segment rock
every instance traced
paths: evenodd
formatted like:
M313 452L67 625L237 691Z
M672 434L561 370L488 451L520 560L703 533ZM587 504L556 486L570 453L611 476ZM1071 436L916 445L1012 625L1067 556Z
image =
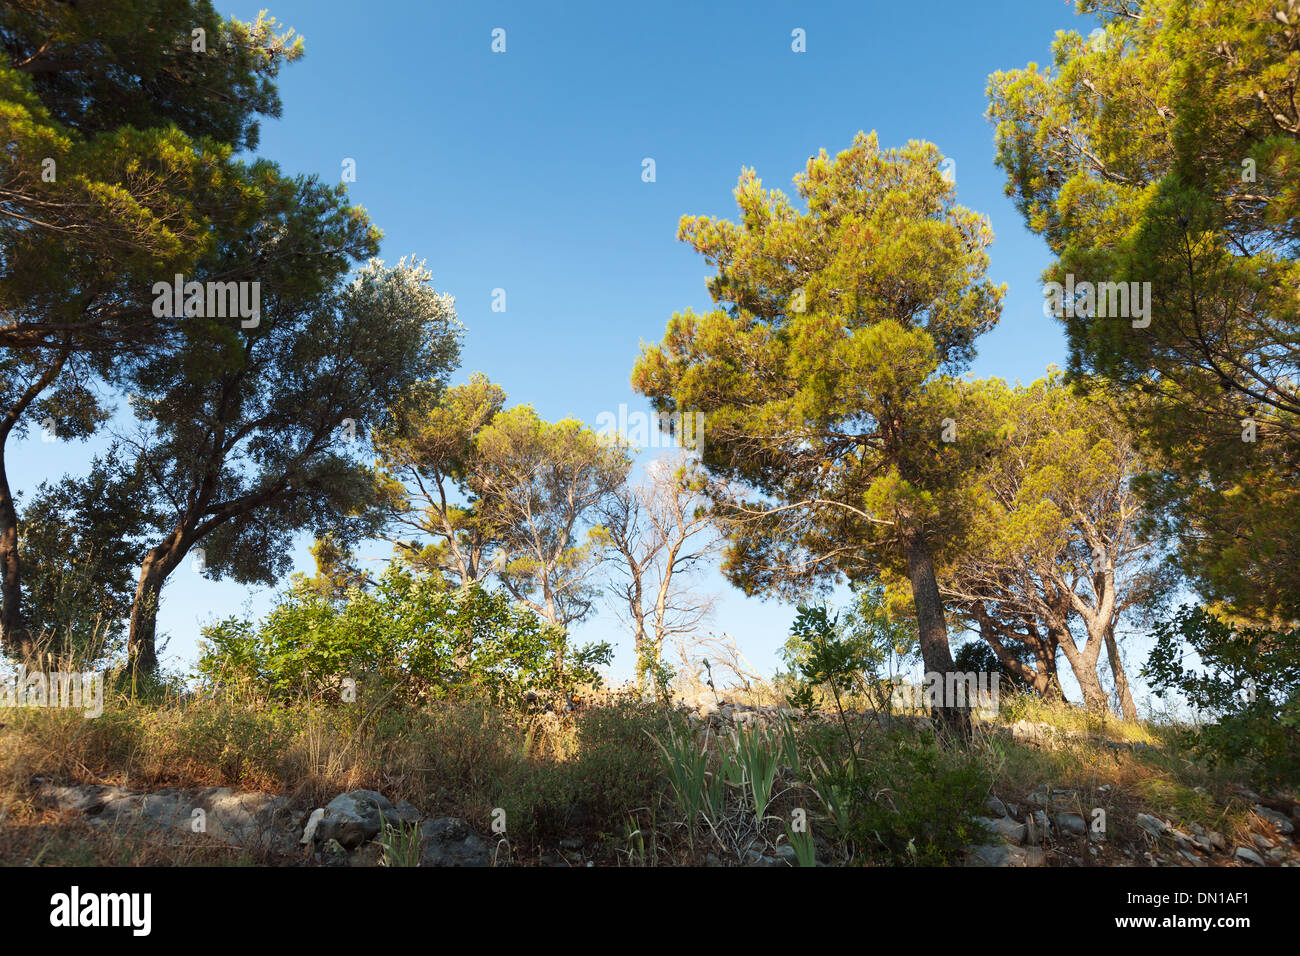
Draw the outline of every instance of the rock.
M325 808L325 814L318 827L317 835L323 841L335 840L346 849L354 849L378 835L384 820L393 821L398 820L398 812L395 806L379 793L369 790L357 790L338 795Z
M1034 810L1026 818L1026 840L1032 844L1040 844L1045 841L1050 834L1050 826L1046 812L1042 810Z
M1024 842L1026 826L1006 817L995 818L987 817L976 817L976 822L981 825L989 832L990 836L998 837L1009 843L1018 845Z
M1264 859L1255 851L1243 846L1238 846L1234 852L1234 858L1261 866L1266 865Z
M1260 834L1252 834L1252 840L1258 848L1265 851L1273 848L1277 845L1273 841Z
M38 789L36 797L38 804L62 811L92 814L99 813L109 801L130 795L130 792L114 786L91 785L66 787L45 783Z
M1282 835L1288 835L1295 832L1295 827L1293 823L1286 815L1258 804L1252 808L1256 814L1272 823Z
M1036 867L1045 865L1045 855L1042 850L1034 847L1026 848L1005 844L968 847L965 865L970 866L1005 867Z
M395 807L397 822L409 827L419 825L421 818L421 812L412 804L404 800L397 803ZM390 823L395 821L389 820Z
M1050 724L1033 722L1023 719L1018 721L1009 728L1013 740L1020 742L1035 743L1049 739L1057 735L1054 727Z
M323 860L327 866L348 866L348 852L336 839L329 839L323 846L321 852Z
M792 866L798 865L798 854L795 848L789 844L781 844L776 851L776 855L787 863Z
M384 855L383 848L377 843L372 842L359 847L349 855L347 865L356 868L368 868L380 866Z
M287 851L293 847L293 837L287 830L287 802L284 798L261 792L239 792L229 788L206 788L198 790L163 789L150 793L131 792L121 788L93 785L81 787L54 787L46 785L37 793L38 802L61 810L84 813L91 825L98 827L126 827L156 834L173 832L200 833L229 845L266 848Z
M324 808L318 808L313 810L308 819L304 828L304 832L300 842L301 845L307 845L311 844L314 838L318 827L325 814Z
M986 805L992 817L997 818L1002 818L1009 815L1007 808L999 798L995 796L990 796L986 801Z
M488 844L472 830L464 820L449 817L424 821L420 826L421 840L421 853L420 866L448 866L471 867L491 866L492 855Z
M1162 821L1155 817L1144 813L1138 813L1136 819L1137 825L1154 836L1159 837L1164 835L1168 829L1167 825Z
M790 865L786 860L776 857L766 855L756 850L751 849L745 852L745 865L752 867L778 867Z
M1058 829L1063 832L1079 836L1086 836L1087 828L1086 821L1081 814L1069 812L1055 814L1054 821Z
M228 788L209 788L195 793L189 798L193 808L205 809L206 815L206 831L208 835L233 845L271 847L286 851L292 848L293 840L286 827L287 802L285 798L262 792L238 792Z

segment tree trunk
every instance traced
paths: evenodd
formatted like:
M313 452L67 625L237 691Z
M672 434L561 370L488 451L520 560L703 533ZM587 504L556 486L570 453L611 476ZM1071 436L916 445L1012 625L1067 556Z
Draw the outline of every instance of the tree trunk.
M1057 643L1049 629L1046 639L1040 640L1034 647L1039 683L1036 683L1035 689L1044 700L1062 701L1065 699L1060 683L1056 659Z
M1096 669L1095 661L1090 667L1085 655L1076 655L1072 657L1067 652L1067 658L1071 664L1072 670L1081 690L1085 707L1090 711L1109 712L1109 704L1107 696L1100 682Z
M0 641L12 656L24 662L35 654L35 641L25 623L21 607L21 568L18 551L18 520L14 501L7 478L6 449L8 438L25 412L58 375L67 361L67 352L60 352L57 357L44 371L17 399L0 420Z
M1126 721L1134 722L1138 721L1138 713L1132 696L1130 687L1119 652L1113 628L1107 628L1105 635L1105 640L1107 652L1123 717Z
M18 520L4 465L2 450L0 445L0 631L6 651L16 660L26 662L34 653L35 647L33 639L24 623L21 608L21 572L18 550Z
M903 545L917 617L920 647L927 676L936 675L941 680L944 691L942 705L934 708L933 717L946 728L962 737L969 737L971 730L969 709L959 702L947 699L946 690L952 686L948 675L956 671L949 644L943 604L928 543L920 529L912 528L905 533Z
M156 624L162 588L171 572L178 566L188 548L181 531L177 529L161 544L149 551L143 560L130 619L128 641L128 661L133 674L151 673L157 668L156 637Z

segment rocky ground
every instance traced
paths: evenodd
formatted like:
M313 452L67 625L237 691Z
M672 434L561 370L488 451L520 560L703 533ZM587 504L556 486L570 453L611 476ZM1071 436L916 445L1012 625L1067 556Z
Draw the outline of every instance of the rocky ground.
M362 789L339 793L320 807L298 797L220 787L140 791L99 784L66 785L37 776L26 789L31 805L44 815L41 826L76 834L127 835L126 845L234 848L242 858L271 865L376 866L500 866L504 865L591 866L609 860L577 835L563 836L555 847L534 859L518 860L507 839L455 817L427 816L407 801L394 803L380 792ZM1201 820L1229 820L1232 833L1218 832L1187 820L1157 800L1142 801L1105 783L1092 788L1064 789L1041 786L1027 793L1012 786L989 798L981 822L988 837L966 848L964 863L969 866L1300 866L1300 851L1296 843L1300 804L1238 787L1234 794L1212 796L1197 787L1196 799L1217 810ZM702 734L727 734L738 728L778 728L787 720L814 720L788 707L737 702L711 697L680 704ZM1024 720L1005 726L980 726L977 731L1023 747L1050 749L1081 742L1092 752L1138 752L1155 749L1148 743L1110 739ZM708 865L797 866L794 849L784 844L773 852L751 851L742 859L705 858ZM880 717L871 718L927 726L926 717Z
M38 806L85 821L95 828L122 828L149 839L206 839L252 851L270 862L294 862L323 865L377 865L383 860L396 865L451 866L489 866L497 862L493 846L459 818L423 818L417 808L403 801L395 805L375 790L358 790L340 794L321 808L293 807L286 797L259 792L239 792L226 787L185 790L170 788L153 792L134 792L117 787L96 785L62 786L41 782L35 796Z

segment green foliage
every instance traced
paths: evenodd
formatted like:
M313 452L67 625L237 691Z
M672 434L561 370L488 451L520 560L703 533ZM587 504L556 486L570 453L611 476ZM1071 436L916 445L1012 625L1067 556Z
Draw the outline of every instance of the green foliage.
M654 738L661 754L661 763L671 794L682 816L688 839L693 847L697 826L701 821L714 831L719 827L725 804L726 773L710 771L709 752L706 741L698 740L691 732L681 733L672 729L665 740Z
M966 386L944 375L970 361L975 338L997 322L1003 292L983 278L992 232L985 218L958 205L934 145L914 141L899 149L881 149L875 135L858 134L850 148L832 158L822 150L795 181L809 211L802 212L780 191L766 191L752 169L744 172L735 191L739 221L684 216L678 234L718 269L709 286L718 308L704 315L689 312L673 316L661 344L645 347L634 371L634 383L664 413L704 412L709 418L702 460L715 477L752 487L758 494L720 503L722 516L744 517L731 527L731 551L724 570L749 593L769 589L793 593L841 572L856 580L876 575L883 564L901 564L903 539L919 522L937 536L957 518L964 443L940 441L944 418L961 418L973 438L979 419L958 414Z
M590 577L604 544L597 516L600 506L624 482L631 464L627 449L571 418L552 423L541 419L529 404L504 408L505 392L477 372L468 383L441 392L436 383L415 383L395 409L392 420L377 432L383 498L393 527L416 531L424 540L398 540L399 552L408 563L446 576L454 584L465 587L493 576L515 597L552 623L565 628L591 614L598 592Z
M876 582L855 584L856 601L849 610L832 616L826 607L800 608L789 637L779 653L786 665L807 684L817 685L837 680L841 691L851 691L855 685L854 674L875 681L886 666L891 671L919 657L914 623L897 616L888 605L884 587ZM836 675L818 679L819 674Z
M383 820L382 830L377 839L381 849L381 859L384 865L390 867L419 867L421 853L421 833L418 825L407 825L400 822L392 823Z
M1004 683L1014 690L1027 692L1030 688L1029 683L1020 675L1004 665L989 645L981 641L971 641L962 645L954 656L954 662L958 671L1000 675L1000 683ZM1028 650L1023 644L1010 648L1022 663L1032 664Z
M378 702L395 696L410 699L481 696L496 702L520 702L524 693L566 690L578 684L600 683L595 667L608 662L611 650L608 644L587 645L571 653L564 669L557 671L553 660L565 637L503 594L474 587L465 592L449 591L439 579L419 576L407 569L391 567L372 592L351 591L343 602L329 601L308 585L297 584L259 625L233 619L205 628L198 671L207 681L235 685L245 682L267 687L279 695L305 694L312 697L339 700L349 677L359 694L368 690Z
M148 514L139 507L142 476L114 461L122 452L114 445L106 456L93 459L86 477L66 477L56 484L42 483L21 513L19 553L25 571L22 582L28 625L52 652L88 664L111 656L123 644L125 619L134 597L135 577L144 549L144 536L149 527Z
M627 815L644 813L655 804L655 796L662 784L651 728L663 728L663 711L641 702L624 698L578 713L575 718L575 752L563 761L534 757L520 764L509 777L498 781L494 799L505 809L509 836L515 845L543 845L552 847L575 831L597 832L602 839L625 841Z
M692 851L703 842L741 859L757 845L775 845L773 805L785 789L782 774L797 774L802 764L793 727L787 721L778 732L766 727L736 728L728 735L714 739L708 733L701 736L671 728L666 738L654 737L669 791Z
M209 136L240 148L255 149L258 141L257 115L279 116L280 102L274 81L282 64L302 56L302 40L291 29L277 35L277 21L263 12L253 24L220 17L209 0L115 0L87 5L62 3L55 0L32 0L6 5L0 13L0 46L31 82L33 89L61 123L87 133L128 126L140 129L176 125L189 137ZM195 50L195 29L203 30L205 52Z
M992 781L991 769L970 749L943 747L933 735L902 730L873 736L870 747L860 748L860 760L845 759L836 739L825 729L810 734L806 745L814 755L812 785L826 809L836 832L861 854L864 862L878 862L890 865L941 865L953 862L964 847L985 837L974 818L980 815Z
M855 793L860 800L851 832L855 841L870 855L882 850L890 863L932 865L952 861L964 847L984 836L974 817L980 813L992 782L989 769L968 751L942 748L935 740L923 736L917 740L891 739L888 746L873 754L864 772L857 776Z
M1300 629L1285 630L1233 624L1211 614L1203 608L1183 606L1173 618L1156 624L1156 642L1143 673L1156 695L1162 697L1175 690L1212 720L1193 731L1196 745L1212 759L1256 764L1270 776L1292 780L1300 778ZM1185 666L1189 652L1198 656L1201 668Z
M800 607L791 628L791 637L782 652L797 678L790 700L794 706L812 709L817 703L816 690L825 685L838 702L841 695L854 688L862 671L872 666L872 649L846 635L838 614L832 616L825 606Z
M1064 314L1072 374L1115 397L1147 449L1160 457L1140 487L1161 514L1161 532L1181 544L1177 559L1206 598L1259 621L1300 616L1300 577L1294 551L1300 524L1294 469L1300 433L1300 355L1296 335L1300 317L1297 211L1300 195L1300 151L1296 77L1300 64L1300 7L1290 0L1138 0L1132 3L1083 0L1079 9L1102 20L1100 42L1062 30L1053 44L1054 63L994 74L989 81L990 116L997 122L997 161L1007 174L1007 188L1030 228L1044 237L1057 258L1044 277L1053 281L1148 283L1149 311L1137 328L1128 317Z

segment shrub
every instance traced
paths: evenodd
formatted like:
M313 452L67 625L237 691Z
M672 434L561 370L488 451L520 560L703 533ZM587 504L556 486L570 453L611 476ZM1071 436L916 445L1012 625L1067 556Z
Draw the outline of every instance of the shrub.
M501 593L475 587L463 592L449 590L441 581L395 565L384 574L373 593L356 589L335 600L300 581L259 625L231 618L205 629L198 671L209 683L234 684L248 681L282 695L304 693L311 697L339 699L347 677L358 687L381 688L386 695L420 699L479 695L495 703L516 702L527 692L565 691L578 685L600 684L595 665L607 663L612 649L605 643L565 651L563 671L553 663L565 648L565 634Z
M1273 779L1300 777L1300 629L1284 630L1231 624L1199 608L1181 607L1173 619L1156 625L1156 643L1143 672L1158 697L1179 690L1192 706L1214 719L1191 732L1195 744L1210 760L1251 761ZM1203 670L1184 667L1188 647L1199 657Z
M891 864L940 865L951 862L968 845L986 839L976 819L992 784L991 772L976 756L962 749L944 747L932 736L890 733L846 782L853 799L847 835L869 858L881 858Z

